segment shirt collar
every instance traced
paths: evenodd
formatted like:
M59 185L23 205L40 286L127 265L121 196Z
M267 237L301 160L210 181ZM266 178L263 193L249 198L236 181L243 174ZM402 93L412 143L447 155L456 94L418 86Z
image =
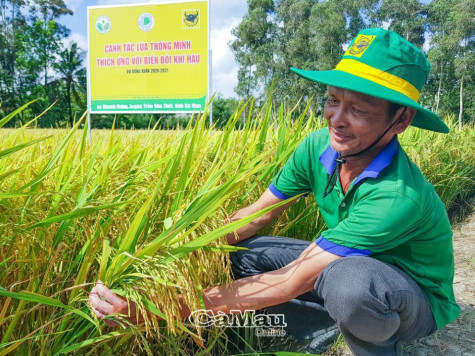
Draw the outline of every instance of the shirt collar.
M359 183L364 179L369 178L376 178L383 169L387 167L391 163L393 158L398 151L399 144L398 143L397 136L394 137L378 154L373 160L354 181L353 184L355 185ZM336 163L335 159L337 158L338 154L335 150L332 149L330 145L329 145L319 158L320 161L329 175L331 175Z

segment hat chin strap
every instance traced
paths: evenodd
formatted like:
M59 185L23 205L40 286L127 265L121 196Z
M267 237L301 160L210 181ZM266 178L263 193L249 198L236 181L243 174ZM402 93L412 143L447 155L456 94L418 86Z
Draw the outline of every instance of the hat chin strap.
M341 165L346 163L346 158L351 157L359 156L367 152L375 146L387 133L391 128L395 126L395 124L399 122L403 116L407 108L408 107L404 107L403 111L399 117L390 125L387 128L374 142L367 147L362 150L358 152L353 154L343 155L339 151L337 158L335 158L336 163L334 168L330 176L329 175L328 181L323 193L323 198L325 198L334 188L336 184L336 181L340 174L341 169Z

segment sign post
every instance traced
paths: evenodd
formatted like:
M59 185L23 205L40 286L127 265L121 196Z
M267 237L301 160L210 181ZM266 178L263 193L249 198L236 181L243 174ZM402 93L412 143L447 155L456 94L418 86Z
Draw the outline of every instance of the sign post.
M111 113L197 113L204 110L209 92L209 2L201 0L189 0L177 2L93 7L88 7L88 109L90 114Z

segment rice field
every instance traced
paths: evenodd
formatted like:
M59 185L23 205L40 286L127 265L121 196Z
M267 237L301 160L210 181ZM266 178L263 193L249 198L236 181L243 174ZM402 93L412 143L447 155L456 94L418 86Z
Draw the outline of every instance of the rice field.
M209 286L230 281L227 253L236 248L224 244L223 236L267 211L262 211L232 224L227 217L234 211L255 201L299 143L309 133L324 126L324 122L308 110L298 115L290 108L274 107L269 103L258 110L250 102L240 106L221 132L208 128L206 111L194 124L179 131L122 131L116 130L92 131L92 143L88 143L84 115L70 130L52 130L36 129L34 120L17 129L0 129L0 354L42 355L77 354L221 355L231 346L228 334L221 328L196 329L188 320L180 320L176 301L180 293L191 310L202 309L201 290ZM452 132L447 136L411 128L400 137L401 144L434 185L448 209L475 193L475 128L469 125L459 132L447 117ZM88 294L97 279L101 279L118 293L136 301L141 308L149 310L151 316L138 328L124 323L121 328L114 329L97 320L87 305ZM311 239L325 228L313 198L301 199L265 231L271 234ZM1 127L27 106L0 120ZM234 129L237 120L245 120L245 126L239 130Z

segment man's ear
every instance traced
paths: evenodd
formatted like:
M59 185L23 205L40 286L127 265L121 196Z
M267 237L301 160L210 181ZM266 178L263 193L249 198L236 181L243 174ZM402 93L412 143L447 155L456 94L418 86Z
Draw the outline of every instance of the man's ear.
M406 108L402 107L396 112L395 117L399 117L402 113L402 117L400 117L398 123L394 125L392 129L391 128L392 133L397 134L399 134L405 131L410 124L412 123L413 119L417 112L415 109L407 107Z

